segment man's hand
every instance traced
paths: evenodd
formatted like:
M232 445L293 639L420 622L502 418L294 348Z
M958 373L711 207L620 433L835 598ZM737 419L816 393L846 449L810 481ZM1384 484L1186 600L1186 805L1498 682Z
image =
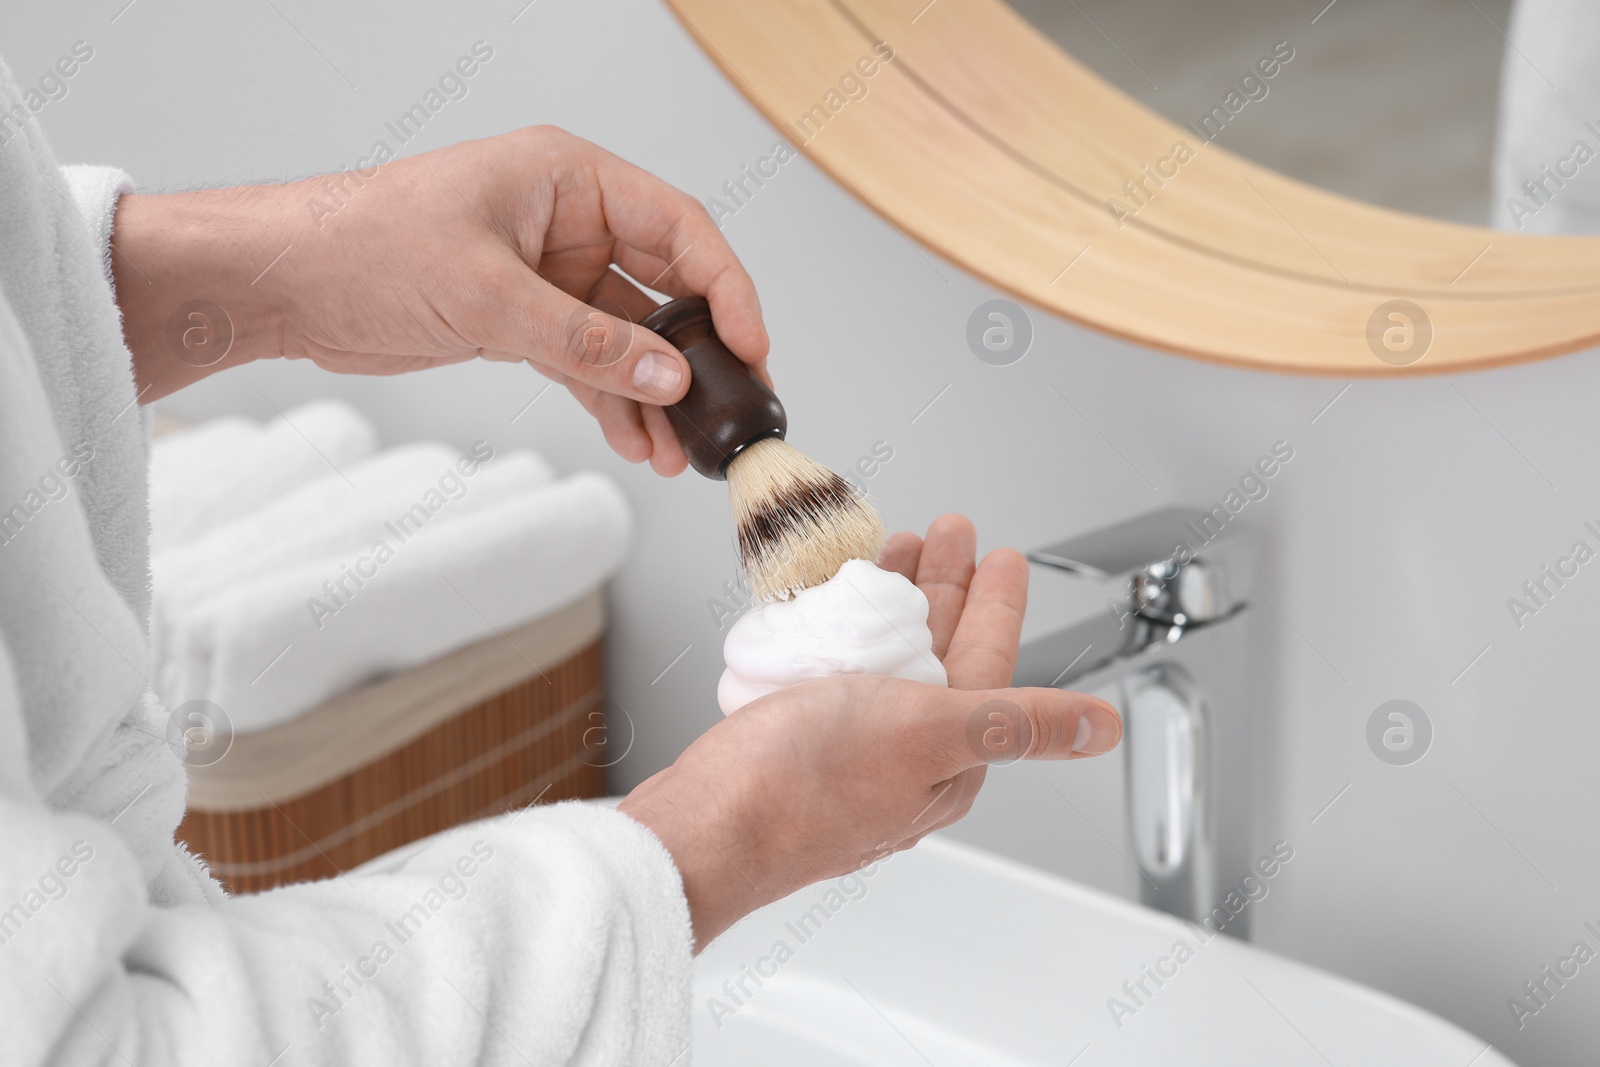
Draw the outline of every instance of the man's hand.
M142 400L148 403L218 369L265 357L308 358L336 372L391 374L475 358L526 362L567 387L599 421L610 445L625 458L673 476L686 467L685 455L661 408L683 397L690 373L680 353L655 334L633 326L655 303L614 268L670 296L698 293L709 299L718 333L733 352L765 376L767 339L753 283L700 203L644 171L560 129L536 127L351 172L289 184L122 198L116 216L115 282Z
M914 579L929 597L934 646L946 665L953 689L862 675L808 681L755 700L702 735L668 768L638 786L620 808L653 831L673 855L683 877L699 949L745 914L816 881L849 873L963 817L981 787L987 763L1001 759L1066 759L1105 753L1121 739L1121 720L1111 706L1088 696L1051 689L1006 689L1015 661L1026 592L1027 564L1014 550L997 550L973 567L975 534L966 519L949 515L933 523L926 541L904 533L890 540L881 563Z

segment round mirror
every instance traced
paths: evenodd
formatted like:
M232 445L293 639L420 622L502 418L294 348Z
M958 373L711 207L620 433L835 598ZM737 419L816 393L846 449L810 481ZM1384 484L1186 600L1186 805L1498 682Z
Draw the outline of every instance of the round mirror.
M1346 376L1455 372L1575 351L1600 344L1600 238L1486 228L1494 194L1491 170L1507 3L1425 4L1415 12L1341 1L1292 15L1253 0L1186 6L1167 0L1023 0L1021 10L997 0L829 0L825 3L673 0L673 6L716 63L796 146L899 230L1016 297L1098 330L1176 352L1247 367Z

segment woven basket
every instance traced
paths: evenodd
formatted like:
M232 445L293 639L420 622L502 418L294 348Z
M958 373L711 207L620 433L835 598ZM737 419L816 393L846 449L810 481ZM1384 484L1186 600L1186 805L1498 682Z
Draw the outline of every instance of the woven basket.
M207 860L214 875L236 894L338 874L407 843L469 821L533 803L604 795L607 762L601 643L603 612L598 593L543 620L468 647L419 669L369 685L282 726L235 738L226 756L210 766L191 768L190 808L177 835Z

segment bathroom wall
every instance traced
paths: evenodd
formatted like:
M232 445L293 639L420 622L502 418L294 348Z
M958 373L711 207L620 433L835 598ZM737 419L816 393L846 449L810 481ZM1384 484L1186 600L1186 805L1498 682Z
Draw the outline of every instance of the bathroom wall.
M1033 546L1171 502L1217 503L1276 441L1294 449L1266 496L1245 509L1267 546L1254 603L1275 715L1257 753L1278 786L1258 800L1257 848L1287 840L1295 857L1251 912L1259 943L1397 994L1456 1021L1526 1065L1579 1064L1600 1039L1600 965L1586 967L1519 1030L1506 1001L1581 940L1600 948L1582 923L1600 919L1600 865L1594 852L1600 724L1590 686L1600 617L1600 562L1585 566L1519 629L1506 600L1600 525L1600 425L1593 416L1600 366L1589 354L1457 378L1359 383L1246 373L1144 350L1034 312L1032 350L1011 367L980 363L964 340L969 313L996 293L907 239L802 159L793 160L724 226L760 285L796 445L841 468L887 441L894 455L868 483L892 527L917 529L945 510L971 514L985 546ZM95 55L40 117L62 160L120 163L148 190L290 178L349 165L477 39L490 42L494 58L405 150L421 150L534 122L556 123L603 144L704 199L782 136L746 106L663 8L646 0L517 0L466 5L288 0L226 7L188 0L110 0L0 13L5 56L19 82L33 81L79 38ZM666 762L713 722L721 636L711 607L735 576L723 487L691 475L667 482L613 458L581 408L526 368L466 365L395 379L339 379L305 365L262 364L220 375L162 405L187 420L234 412L261 418L315 396L341 395L371 413L390 442L423 437L539 449L563 469L603 469L622 483L639 512L638 550L611 592L610 691L633 744L613 783L623 791ZM1127 888L1116 761L998 769L960 837L1119 892ZM1432 750L1409 767L1380 762L1366 741L1372 711L1395 697L1416 702L1432 721ZM1045 574L1034 584L1032 631L1099 606L1105 592Z

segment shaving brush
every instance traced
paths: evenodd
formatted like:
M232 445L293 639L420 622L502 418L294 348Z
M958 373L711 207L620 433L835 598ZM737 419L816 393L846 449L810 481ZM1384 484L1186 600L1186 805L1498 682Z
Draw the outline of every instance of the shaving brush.
M851 559L877 560L885 539L884 525L863 494L841 476L786 444L787 416L779 399L715 334L708 301L694 295L665 303L640 322L681 350L691 369L691 385L682 401L665 409L691 464L701 475L729 483L738 552L755 599L763 601L787 599L797 592L829 580Z

